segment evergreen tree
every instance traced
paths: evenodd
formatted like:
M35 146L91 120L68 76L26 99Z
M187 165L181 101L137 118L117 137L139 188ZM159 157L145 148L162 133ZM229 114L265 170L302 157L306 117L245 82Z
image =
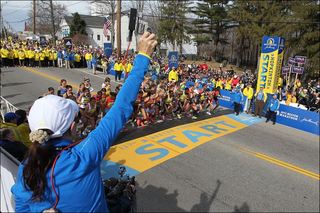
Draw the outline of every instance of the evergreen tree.
M70 28L70 35L71 37L77 34L86 35L87 35L86 30L86 25L85 21L81 19L80 15L77 12L73 14L73 17L72 22Z
M188 7L190 3L186 0L180 1L182 0L174 0L170 1L161 1L161 14L163 18L160 21L158 32L160 42L168 42L172 44L175 51L179 45L180 53L182 53L182 44L186 42L190 42L190 37L187 33L189 29L186 16L188 12Z
M202 0L197 3L195 10L191 10L198 18L192 23L197 26L196 33L196 41L202 43L200 42L205 42L206 38L209 42L213 42L214 46L214 51L213 55L216 59L218 55L217 52L219 43L223 45L227 44L227 39L222 36L226 31L228 29L232 27L231 23L228 20L229 16L228 15L228 0Z

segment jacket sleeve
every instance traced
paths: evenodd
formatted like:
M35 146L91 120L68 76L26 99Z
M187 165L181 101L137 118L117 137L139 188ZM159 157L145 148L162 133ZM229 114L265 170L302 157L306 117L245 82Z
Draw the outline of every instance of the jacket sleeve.
M135 101L140 88L141 83L144 79L144 75L147 71L150 60L148 57L138 54L136 57L133 69L131 73L122 87L118 95L117 95L115 103L107 114L100 122L98 126L95 130L91 132L85 140L75 147L76 151L80 152L79 155L84 158L83 160L91 164L99 165L109 148L116 138L118 134L132 114L133 109L133 105Z

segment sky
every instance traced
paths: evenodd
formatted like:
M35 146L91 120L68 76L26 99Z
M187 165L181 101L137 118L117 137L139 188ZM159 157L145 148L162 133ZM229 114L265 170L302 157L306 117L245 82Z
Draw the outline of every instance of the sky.
M32 5L32 0L27 1L1 0L2 12L3 17L5 26L6 26L10 25L14 31L23 31L24 27L25 20L28 18L28 13L31 9ZM69 14L72 13L77 12L80 14L89 14L89 1L70 1L64 0L66 1L54 1L65 5L67 9Z

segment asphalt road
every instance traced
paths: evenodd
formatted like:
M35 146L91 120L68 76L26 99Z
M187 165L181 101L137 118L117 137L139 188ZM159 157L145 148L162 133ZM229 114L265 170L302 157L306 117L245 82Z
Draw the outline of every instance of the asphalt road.
M319 212L319 137L281 125L274 125L263 122L258 123L211 141L183 154L169 160L138 175L137 207L139 211L175 212L180 211L215 212ZM84 76L89 76L95 90L99 89L105 76L101 74L94 76L87 74L85 69L77 70L70 70L51 68L35 69L17 68L1 69L1 95L18 107L27 109L37 97L43 94L49 86L58 87L60 78L64 78L74 85L78 85Z

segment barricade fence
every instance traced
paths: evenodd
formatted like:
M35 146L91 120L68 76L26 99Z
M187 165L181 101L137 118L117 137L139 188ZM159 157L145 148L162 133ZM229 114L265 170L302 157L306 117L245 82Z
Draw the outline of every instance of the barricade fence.
M319 129L319 113L306 110L291 106L288 106L284 104L281 104L277 113L277 123L281 124L314 134L318 135L320 134ZM233 100L233 94L229 91L225 90L221 90L220 92L222 96L219 100L221 106L231 109L234 107ZM264 112L266 114L267 107L269 102L273 95L269 95L265 105ZM243 107L246 98L244 96L244 100L241 103ZM253 106L254 109L254 103Z
M2 96L0 96L0 111L2 120L4 121L4 115L9 112L14 112L19 109L16 107L7 100Z

